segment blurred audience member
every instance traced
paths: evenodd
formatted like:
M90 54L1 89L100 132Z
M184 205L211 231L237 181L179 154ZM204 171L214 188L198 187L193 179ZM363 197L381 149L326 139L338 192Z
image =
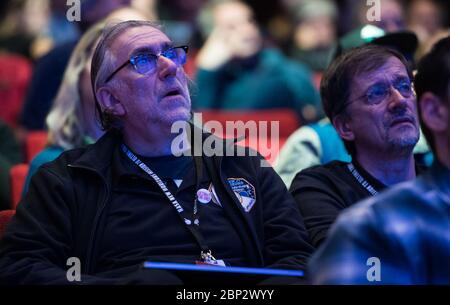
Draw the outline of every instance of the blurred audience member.
M367 1L354 0L355 4L359 7L358 17L360 26L361 25L371 24L383 29L383 30L387 32L394 32L404 30L406 29L406 16L405 9L401 0L388 0L372 1L372 3L368 3ZM380 12L379 19L373 17L376 17L375 12Z
M247 109L290 108L297 112L303 123L317 120L321 115L320 98L311 81L311 75L305 67L286 58L279 51L263 47L262 35L254 21L251 9L241 1L221 1L211 5L213 21L213 27L207 40L198 55L197 62L198 68L196 82L198 86L198 93L193 95L194 105L197 109L206 109L210 108L223 109Z
M62 83L49 114L46 119L48 130L48 147L34 158L31 163L24 189L24 194L27 190L31 178L40 166L55 159L65 150L71 149L93 143L104 133L96 121L95 112L95 103L90 82L90 67L93 51L104 27L104 23L100 23L95 25L83 35L81 39L75 48L67 66Z
M131 7L144 14L148 16L148 20L154 21L158 20L157 7L158 0L132 0L131 3Z
M20 147L17 142L13 132L10 127L0 120L0 210L11 209L11 197L10 190L11 192L10 177L10 168L14 165L20 163L22 160L21 151Z
M31 82L25 99L20 121L22 126L26 130L41 130L45 128L45 119L51 106L53 100L59 87L67 64L70 56L77 42L78 41L75 40L65 43L53 49L47 54L39 59L36 64ZM82 32L86 30L91 25L100 20L116 9L129 5L131 0L84 0L81 6L81 21L76 23Z
M439 31L426 40L427 41L420 45L420 49L418 50L416 58L420 59L425 55L430 52L433 46L440 40L450 35L450 28L447 29Z
M408 28L413 31L414 31L418 38L421 43L425 42L432 36L439 31L443 29L444 25L444 17L445 11L443 7L437 2L433 0L414 0L409 2L407 13Z
M200 12L202 8L209 0L165 0L163 1L157 1L157 10L161 20L163 20L166 33L175 41L179 44L189 44L190 48L190 52L195 51L200 48L202 43L199 31L198 18Z
M422 127L436 157L432 170L413 181L403 183L377 196L359 203L346 211L340 216L330 232L330 236L310 262L310 274L315 284L443 284L450 285L450 244L448 230L450 223L450 49L450 36L438 42L429 54L420 62L415 80L415 89L418 97L419 111Z
M33 46L32 50L33 54L36 59L46 54L53 48L68 42L78 39L81 34L76 22L72 22L68 20L66 14L69 7L66 0L49 0L49 11L46 24L39 32Z
M2 0L0 6L0 48L12 53L16 53L31 59L36 55L33 52L33 45L35 38L39 32L39 30L46 26L49 12L48 0Z
M293 40L293 45L290 52L292 57L302 62L315 71L322 71L326 69L330 58L330 53L336 41L336 28L337 8L333 1L327 0L309 0L307 1L299 2L293 13L296 23Z

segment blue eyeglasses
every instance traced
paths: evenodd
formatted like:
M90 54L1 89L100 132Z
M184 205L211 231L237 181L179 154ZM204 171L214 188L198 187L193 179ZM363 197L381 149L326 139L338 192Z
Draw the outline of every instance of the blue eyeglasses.
M106 80L105 83L112 79L114 75L118 73L122 69L130 63L138 73L144 75L148 74L154 71L157 65L158 57L162 56L169 59L174 62L177 66L181 66L185 64L187 58L188 46L179 46L177 47L170 48L162 52L158 55L149 53L144 53L133 56L127 61L110 74Z
M392 93L391 89L391 85L395 89L405 98L411 97L414 93L411 80L408 78L400 77L391 83L381 82L375 84L369 87L365 94L349 102L348 104L358 99L365 98L367 104L371 105L375 105L379 104L386 99L390 97Z

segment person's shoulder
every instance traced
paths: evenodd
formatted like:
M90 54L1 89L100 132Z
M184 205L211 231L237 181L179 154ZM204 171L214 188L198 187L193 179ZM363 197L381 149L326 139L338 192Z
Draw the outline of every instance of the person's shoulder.
M415 180L403 182L385 190L378 195L367 199L362 202L372 209L384 210L388 209L393 211L398 210L403 207L409 208L413 202L421 201L421 199L426 198L429 191L424 186L420 178Z
M403 219L413 223L414 215L422 217L425 210L430 208L429 204L424 204L427 200L427 193L431 190L427 190L420 186L421 182L418 180L414 180L401 183L380 193L376 196L370 197L361 201L344 211L340 217L340 222L345 223L351 226L370 225L370 223L376 224L381 230L383 226L393 225L399 228Z
M309 77L311 72L307 66L298 61L292 59L283 54L281 51L275 48L266 48L262 50L263 61L266 63L276 67L278 71L283 71L293 73L295 73Z
M303 170L296 174L292 182L291 186L291 190L293 191L301 188L313 186L317 187L327 185L339 185L343 183L345 179L344 176L347 170L347 162L344 162L335 160L325 164L313 166L309 168Z
M75 47L77 42L76 40L72 40L74 41L67 42L54 48L40 58L38 59L37 64L50 64L56 60L57 61L58 61L62 59L61 57L65 57L63 59L69 58L67 57L71 55L71 54Z
M305 169L298 173L298 176L326 176L335 175L347 170L348 162L338 161L339 160L335 160L324 164L313 166L309 168Z
M44 162L43 166L49 168L54 168L65 167L78 159L82 154L86 152L87 147L82 147L64 151L62 148L50 148L41 152L41 154L36 157L38 160Z
M46 148L37 154L33 159L30 164L31 169L32 168L37 168L46 163L50 162L54 160L61 155L64 151L65 150L61 147L57 146L51 146Z

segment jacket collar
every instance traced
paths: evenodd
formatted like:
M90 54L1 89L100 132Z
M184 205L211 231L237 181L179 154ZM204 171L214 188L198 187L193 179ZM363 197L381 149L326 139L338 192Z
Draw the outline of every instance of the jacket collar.
M106 173L110 166L112 161L114 149L121 143L122 137L119 130L111 130L107 132L95 143L87 146L84 152L78 158L71 162L70 166L75 167L88 169L99 173L102 177L106 177Z
M115 129L107 131L99 140L93 144L86 146L85 151L71 163L71 166L89 169L104 174L112 162L114 149L122 143L122 136L120 130ZM196 143L202 145L205 139L211 136L216 137L204 131L191 123L191 130L201 135L202 139L200 142L196 141ZM223 149L226 150L226 147L230 145L234 145L237 139L218 139L219 141L223 141ZM220 155L218 159L221 159Z

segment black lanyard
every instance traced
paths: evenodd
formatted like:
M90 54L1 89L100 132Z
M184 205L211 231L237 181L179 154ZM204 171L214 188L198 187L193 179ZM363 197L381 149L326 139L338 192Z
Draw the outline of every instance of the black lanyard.
M155 173L143 162L123 143L121 146L122 151L126 154L128 158L138 166L142 170L146 173L154 180L177 212L183 222L192 234L196 240L201 249L201 257L203 260L210 259L214 259L210 250L206 243L204 238L199 229L200 224L198 214L198 197L196 191L194 202L192 217L189 217L183 207L178 202L175 197L156 173ZM194 156L195 171L196 179L196 190L198 191L200 187L202 177L203 163L201 156Z
M359 173L353 164L354 163L349 163L347 166L350 171L356 180L373 196L377 195L378 193L378 191Z

